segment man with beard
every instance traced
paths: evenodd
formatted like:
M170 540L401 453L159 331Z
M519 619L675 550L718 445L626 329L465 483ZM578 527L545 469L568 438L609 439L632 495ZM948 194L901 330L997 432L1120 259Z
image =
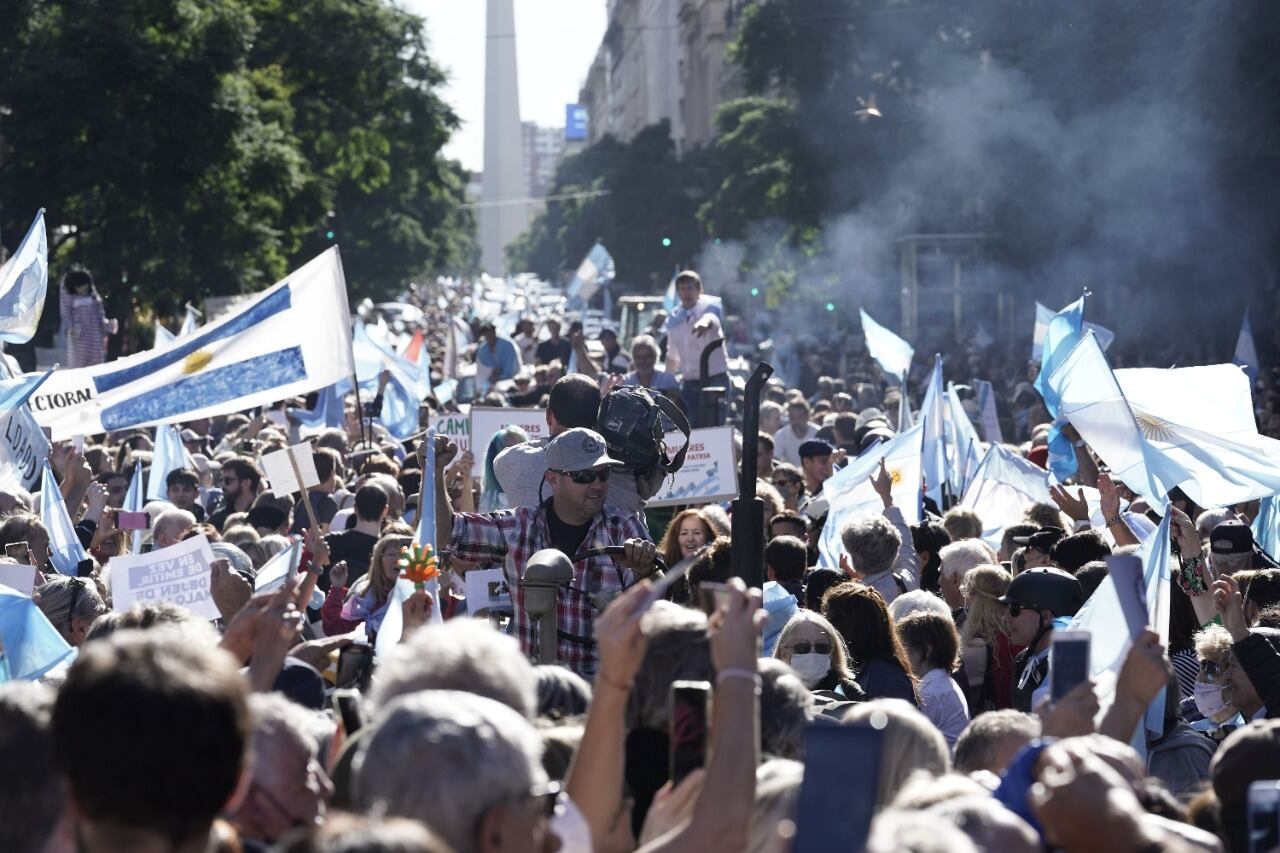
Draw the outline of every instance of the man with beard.
M447 551L459 559L483 565L502 564L513 596L515 632L527 654L535 649L535 635L524 608L524 592L518 582L532 553L552 547L571 557L575 577L557 600L559 634L558 663L588 677L595 674L597 663L596 647L592 638L595 615L611 597L651 570L656 550L637 515L624 513L606 500L610 477L622 463L609 457L603 437L593 430L579 427L561 432L546 445L544 477L538 503L484 514L454 513L444 482L443 471L456 455L458 448L444 437L437 437L436 515L437 535ZM620 544L627 550L620 560L605 556L577 559L582 551Z

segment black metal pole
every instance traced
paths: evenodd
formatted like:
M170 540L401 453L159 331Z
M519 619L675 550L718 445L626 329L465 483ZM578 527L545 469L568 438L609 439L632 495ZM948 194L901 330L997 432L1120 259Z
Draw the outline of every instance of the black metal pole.
M760 400L765 383L774 371L773 366L762 362L757 365L747 382L744 393L741 471L739 481L739 495L732 503L732 540L731 567L734 575L738 576L750 587L762 587L764 582L764 504L758 497L756 491Z

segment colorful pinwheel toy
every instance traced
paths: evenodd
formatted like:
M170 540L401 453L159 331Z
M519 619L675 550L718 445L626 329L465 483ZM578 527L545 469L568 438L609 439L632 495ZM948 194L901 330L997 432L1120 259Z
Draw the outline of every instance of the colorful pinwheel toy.
M416 590L423 590L427 581L434 579L439 576L438 559L435 555L432 546L428 544L421 547L413 544L402 548L399 564L402 571L402 577L413 582Z

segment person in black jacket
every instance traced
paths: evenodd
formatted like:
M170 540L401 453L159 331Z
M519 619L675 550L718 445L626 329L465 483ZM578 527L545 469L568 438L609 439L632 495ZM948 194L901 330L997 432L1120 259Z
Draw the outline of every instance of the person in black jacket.
M885 601L875 589L859 582L847 582L832 587L825 595L822 604L822 613L841 636L856 669L856 680L868 698L899 698L918 706L918 697L908 658L898 637Z

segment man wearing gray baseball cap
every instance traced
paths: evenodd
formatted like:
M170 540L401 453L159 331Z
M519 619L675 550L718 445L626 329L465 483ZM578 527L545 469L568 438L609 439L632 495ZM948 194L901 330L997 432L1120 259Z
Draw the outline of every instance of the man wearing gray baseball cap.
M595 674L597 659L593 631L597 603L624 589L651 570L656 549L638 515L624 513L607 500L609 478L622 464L609 456L603 436L592 430L578 427L559 433L545 447L546 468L537 506L521 506L482 514L454 512L444 485L443 469L456 457L457 446L442 435L437 437L435 490L437 542L459 559L484 565L502 564L513 595L515 631L527 655L535 649L536 638L526 613L519 581L530 556L538 550L555 547L573 560L574 578L558 597L558 663L589 677ZM607 556L574 559L584 551L621 544L626 552L618 562Z

